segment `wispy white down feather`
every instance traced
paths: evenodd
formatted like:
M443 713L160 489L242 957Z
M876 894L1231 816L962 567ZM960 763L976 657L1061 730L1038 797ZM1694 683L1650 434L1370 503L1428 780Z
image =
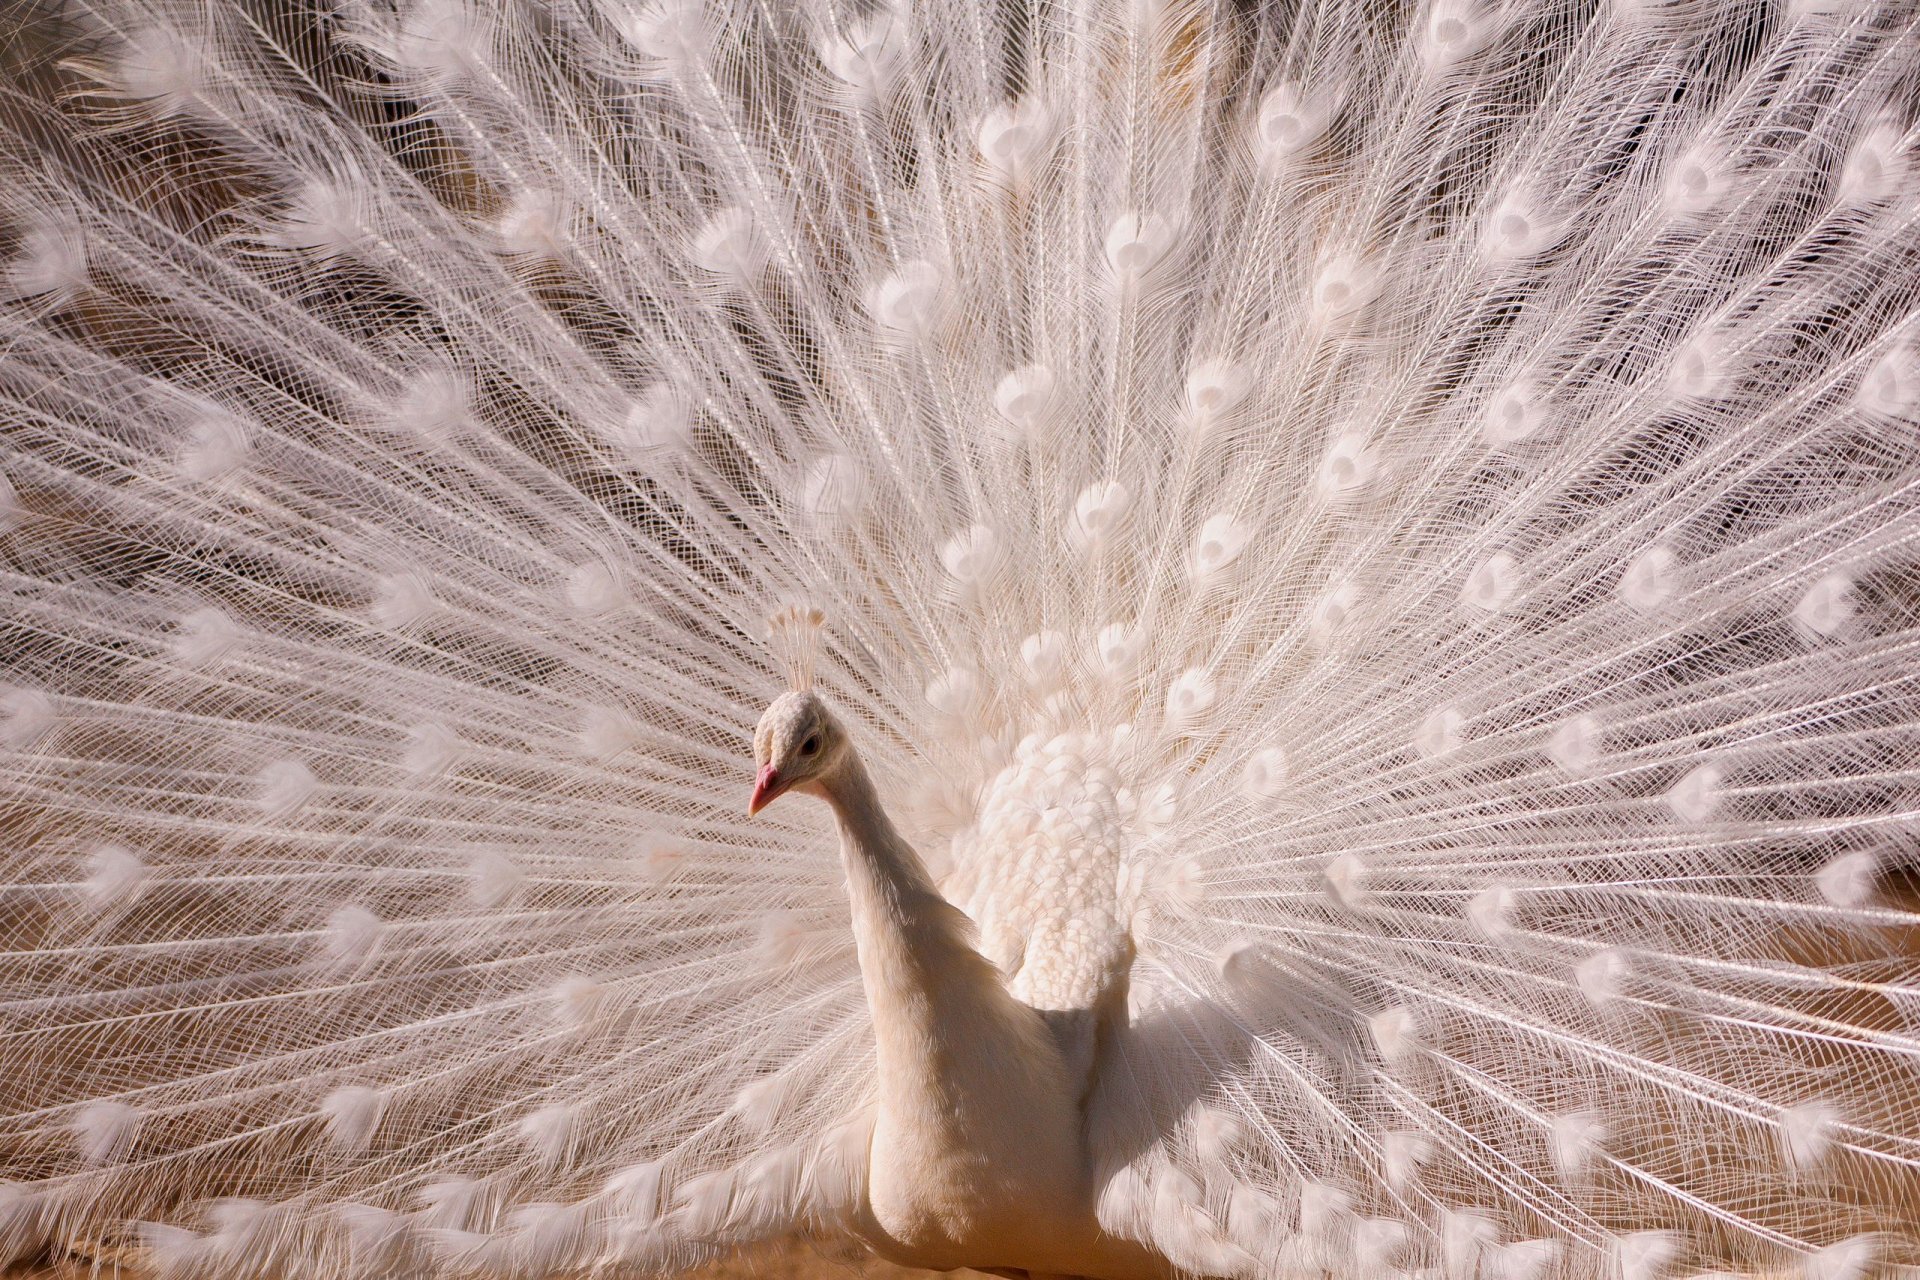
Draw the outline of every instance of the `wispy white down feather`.
M367 1149L378 1125L385 1103L385 1097L379 1090L365 1086L347 1085L331 1091L321 1102L320 1111L325 1118L329 1144L336 1149L347 1152L360 1152Z
M102 1100L83 1107L71 1119L70 1128L82 1160L91 1165L104 1165L125 1159L131 1150L142 1119L140 1112L129 1104Z

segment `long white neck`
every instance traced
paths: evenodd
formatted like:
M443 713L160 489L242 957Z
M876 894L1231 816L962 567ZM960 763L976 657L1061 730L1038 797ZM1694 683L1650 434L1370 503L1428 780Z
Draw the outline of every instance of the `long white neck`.
M859 961L875 1030L883 1105L950 1108L969 1082L954 1077L951 1045L982 1034L1006 1033L1026 1011L1007 993L999 973L971 944L967 917L941 895L916 853L890 822L861 760L852 753L820 786L839 821Z
M1105 1247L1094 1219L1077 1083L1039 1012L1015 999L998 970L974 947L968 918L941 895L919 858L890 822L858 757L850 754L818 787L838 816L860 966L876 1039L880 1104L869 1154L868 1217L859 1229L887 1255L943 1270L1004 1257L1053 1260L1041 1270L1067 1272ZM1114 1266L1099 1274L1160 1274Z

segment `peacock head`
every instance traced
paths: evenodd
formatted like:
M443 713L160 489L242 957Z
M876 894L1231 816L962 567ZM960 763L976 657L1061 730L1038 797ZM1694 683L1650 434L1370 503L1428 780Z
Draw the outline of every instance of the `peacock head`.
M817 794L819 780L839 765L849 741L838 721L813 691L788 691L773 701L763 714L755 732L754 752L757 774L749 805L749 816L754 815L779 795L796 790Z

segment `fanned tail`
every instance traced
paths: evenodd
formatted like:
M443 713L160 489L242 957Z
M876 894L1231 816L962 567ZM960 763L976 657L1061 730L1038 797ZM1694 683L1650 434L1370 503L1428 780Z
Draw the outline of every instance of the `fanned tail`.
M77 4L0 39L0 842L0 1255L79 1249L190 1274L543 1274L602 1265L666 1271L733 1241L841 1225L862 1194L872 1051L831 831L804 806L745 821L752 722L790 675L764 642L769 609L794 600L829 617L811 679L851 725L889 807L1023 998L1050 1011L1102 1010L1088 1100L1106 1225L1196 1273L1534 1275L1797 1267L1828 1280L1915 1262L1914 836L1920 356L1920 19L1911 3L1747 3L878 6L427 0L327 7Z

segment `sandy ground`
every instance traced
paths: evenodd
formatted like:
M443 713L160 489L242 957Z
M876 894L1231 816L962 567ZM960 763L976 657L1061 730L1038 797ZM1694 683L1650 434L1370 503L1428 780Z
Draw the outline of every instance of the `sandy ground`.
M816 1241L795 1241L741 1251L710 1266L686 1273L680 1280L854 1280L921 1280L943 1274L968 1280L989 1280L970 1270L942 1273L902 1267L879 1261L857 1246L836 1246Z
M857 1245L801 1239L743 1249L708 1266L684 1273L675 1280L926 1280L943 1274L962 1280L991 1280L971 1270L943 1273L894 1266L874 1258ZM110 1266L97 1269L80 1261L52 1266L0 1269L0 1280L147 1280L141 1273Z

